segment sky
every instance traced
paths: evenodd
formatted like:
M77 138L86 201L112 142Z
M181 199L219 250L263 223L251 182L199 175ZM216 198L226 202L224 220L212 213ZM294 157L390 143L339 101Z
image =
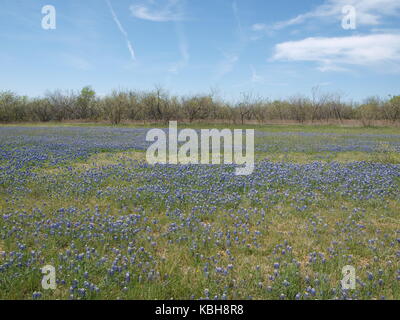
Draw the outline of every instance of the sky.
M207 94L213 92L228 100L236 100L246 93L265 98L280 99L299 94L310 95L313 87L317 86L323 91L341 94L345 100L361 101L369 96L400 95L400 0L394 0L128 0L0 0L0 91L7 90L30 96L41 96L48 90L63 89L77 90L90 84L100 96L117 89L153 90L158 85L177 95ZM47 12L42 13L42 8L48 4L55 8L55 29L43 29L42 20L48 21Z

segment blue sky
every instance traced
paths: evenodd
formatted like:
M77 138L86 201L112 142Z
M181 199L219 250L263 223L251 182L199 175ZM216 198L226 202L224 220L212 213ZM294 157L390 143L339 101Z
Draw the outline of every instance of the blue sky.
M320 86L322 90L341 93L346 100L359 100L374 95L400 94L400 0L282 0L277 1L255 0L45 0L0 0L0 90L11 90L32 96L42 95L47 89L78 89L89 84L100 94L106 94L113 89L124 88L147 90L162 85L172 93L180 95L206 93L213 89L226 99L235 99L245 92L276 99L298 94L310 94L312 86ZM41 25L43 5L53 5L56 10L56 30L44 30ZM351 4L356 10L356 30L342 29L342 7Z

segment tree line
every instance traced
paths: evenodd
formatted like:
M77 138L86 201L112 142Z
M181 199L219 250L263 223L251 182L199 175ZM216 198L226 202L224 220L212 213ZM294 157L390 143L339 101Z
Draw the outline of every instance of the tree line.
M220 98L214 93L181 97L172 95L162 88L157 86L153 91L143 92L128 90L115 90L105 96L101 97L88 85L78 92L57 90L46 92L43 97L31 98L8 91L0 91L0 122L5 123L39 121L43 122L54 121L108 121L115 126L124 121L163 122L168 123L171 119L185 122L208 121L226 122L238 124L244 124L250 121L262 124L273 120L288 121L294 121L299 123L312 122L356 120L361 121L364 126L371 126L375 121L380 120L395 124L400 122L400 96L390 96L386 99L371 96L361 103L343 102L341 95L322 92L319 87L313 88L310 96L297 95L283 100L271 100L260 98L252 94L243 94L240 100L236 102L227 102Z

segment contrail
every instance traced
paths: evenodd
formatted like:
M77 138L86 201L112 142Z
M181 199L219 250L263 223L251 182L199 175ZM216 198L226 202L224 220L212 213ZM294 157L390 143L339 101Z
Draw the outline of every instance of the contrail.
M127 44L127 47L130 53L132 60L135 61L136 59L136 57L135 52L131 43L128 37L128 34L123 27L118 18L109 0L106 0L113 18L118 28L122 34L123 34Z

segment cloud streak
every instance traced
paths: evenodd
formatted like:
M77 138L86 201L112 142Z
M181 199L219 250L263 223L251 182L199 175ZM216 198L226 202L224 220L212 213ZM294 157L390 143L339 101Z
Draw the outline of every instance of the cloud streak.
M181 23L177 22L175 23L177 38L178 36L179 47L179 51L181 56L181 60L174 64L173 64L169 70L171 73L175 73L175 74L179 73L180 70L185 68L188 64L190 59L189 48L186 38L183 26Z
M223 61L219 63L219 65L217 69L217 77L218 79L229 73L233 71L234 67L239 60L239 55L237 54L224 53L224 57Z
M239 14L239 10L236 1L233 1L232 6L233 13L236 21L237 26L237 30L239 34L239 37L243 40L245 39L245 35L244 34L242 25L241 20Z
M129 39L128 33L126 31L123 27L111 4L109 0L106 0L107 3L114 21L116 24L120 32L121 32L125 39L128 50L133 61L136 61L136 56L135 51Z
M264 82L264 78L262 76L258 75L257 71L256 70L253 65L250 65L251 73L252 71L251 82L254 83L260 83Z
M182 2L181 0L161 0L157 1L153 0L147 0L147 2L130 6L130 10L133 16L138 19L154 22L174 22L177 37L180 56L180 60L170 65L168 72L173 74L177 74L188 65L190 58L189 49L182 21L184 18L184 12Z
M218 80L227 74L233 71L237 63L239 62L241 53L245 46L247 41L245 33L244 33L239 13L239 9L235 0L232 3L232 11L233 15L236 25L236 32L238 39L235 45L236 48L230 52L223 52L224 57L217 67L217 74L216 78Z

